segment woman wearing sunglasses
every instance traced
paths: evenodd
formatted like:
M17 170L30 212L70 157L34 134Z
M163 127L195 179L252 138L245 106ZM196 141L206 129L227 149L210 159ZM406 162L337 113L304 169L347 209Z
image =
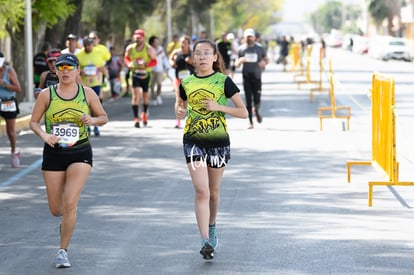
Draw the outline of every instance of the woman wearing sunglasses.
M58 49L53 49L49 51L48 51L46 60L48 65L49 69L48 71L44 71L40 76L40 80L39 87L41 89L57 84L59 81L56 71L56 67L55 64L56 60L61 54L60 50ZM35 94L37 98L37 96L39 94ZM39 92L41 91L40 89Z
M92 167L92 150L88 136L87 127L93 125L105 125L108 120L107 115L96 93L90 88L77 83L77 78L80 73L79 62L75 55L69 54L62 54L55 60L56 72L59 79L59 83L42 90L39 95L33 110L30 123L31 128L44 142L42 169L48 200L49 208L52 215L62 217L60 225L60 246L56 259L56 267L70 267L67 251L76 223L76 212L80 194L85 184ZM41 128L40 121L43 116L45 120L45 129Z

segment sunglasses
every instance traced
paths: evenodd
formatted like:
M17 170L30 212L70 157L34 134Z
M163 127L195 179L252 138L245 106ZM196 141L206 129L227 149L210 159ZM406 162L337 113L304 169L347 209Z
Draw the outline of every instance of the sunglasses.
M77 67L78 66L68 65L58 65L60 66L56 66L56 69L59 71L64 71L66 69L68 71L72 71L76 69Z

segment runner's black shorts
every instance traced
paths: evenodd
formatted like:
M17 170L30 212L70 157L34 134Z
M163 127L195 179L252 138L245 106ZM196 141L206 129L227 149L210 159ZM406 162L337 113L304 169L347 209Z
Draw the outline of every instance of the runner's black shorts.
M184 153L186 160L187 164L191 163L193 167L194 166L199 167L201 166L206 167L217 168L221 168L226 166L231 157L230 152L230 146L213 147L209 147L203 148L196 145L190 144L184 144L183 147Z
M12 98L10 99L0 99L6 101L7 101L11 100L15 102L16 106L16 111L9 112L1 111L0 112L0 117L2 117L7 120L9 119L13 119L17 118L18 114L20 113L18 103L16 99Z
M148 92L149 85L150 81L150 74L145 75L145 77L135 73L133 73L132 76L132 88L141 87L143 92Z
M91 144L89 142L85 144L78 148L53 148L46 144L44 145L43 154L42 170L47 171L66 171L69 165L76 163L84 163L88 164L92 166L93 162L92 159L93 157Z

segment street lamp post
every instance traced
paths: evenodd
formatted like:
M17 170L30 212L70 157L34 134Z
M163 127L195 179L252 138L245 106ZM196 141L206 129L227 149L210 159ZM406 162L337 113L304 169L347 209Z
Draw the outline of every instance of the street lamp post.
M34 101L33 85L33 68L32 64L33 56L32 50L33 52L32 41L32 17L31 2L30 0L26 0L26 4L25 25L25 43L26 75L26 93L27 99L30 103Z
M171 0L167 0L167 40L168 42L172 41L172 32L171 15Z

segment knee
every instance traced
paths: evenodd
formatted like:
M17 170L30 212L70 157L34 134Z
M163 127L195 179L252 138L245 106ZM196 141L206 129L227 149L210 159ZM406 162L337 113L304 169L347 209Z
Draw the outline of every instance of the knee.
M70 213L71 212L76 211L77 207L77 202L73 201L75 200L71 200L69 201L65 201L64 205L64 209L66 213Z
M210 190L210 201L218 201L219 199L219 191L217 190Z
M196 199L199 200L206 200L210 199L210 193L208 189L209 188L204 188L202 189L196 189Z
M50 208L50 211L53 216L58 217L62 216L63 214L63 213L62 209L54 208Z

